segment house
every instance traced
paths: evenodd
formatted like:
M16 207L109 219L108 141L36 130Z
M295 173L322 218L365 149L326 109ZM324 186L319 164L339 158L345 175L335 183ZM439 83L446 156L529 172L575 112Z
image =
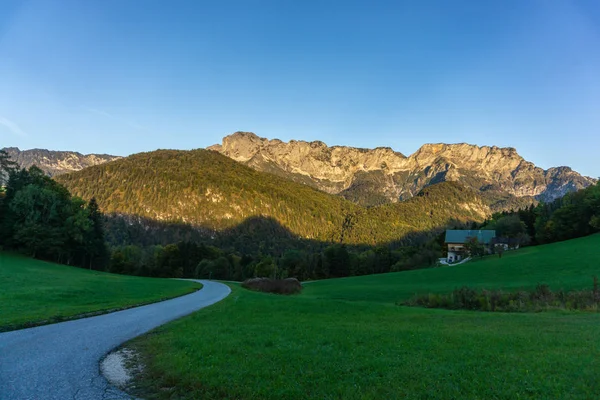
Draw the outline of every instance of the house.
M468 256L468 255L464 246L470 239L475 238L477 239L479 243L483 244L485 250L488 254L492 252L491 245L496 235L496 230L447 230L446 232L445 243L447 246L448 253L447 260L450 263L459 261Z
M491 242L491 246L502 246L504 250L515 249L519 249L521 244L523 240L522 238L516 238L498 237L494 237Z

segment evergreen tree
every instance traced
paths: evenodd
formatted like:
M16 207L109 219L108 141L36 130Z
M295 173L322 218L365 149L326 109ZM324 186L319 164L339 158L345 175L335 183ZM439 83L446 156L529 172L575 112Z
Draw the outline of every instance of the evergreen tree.
M101 269L106 265L108 254L108 250L106 244L104 230L104 217L100 211L95 198L91 198L87 206L88 216L90 224L90 228L86 236L85 241L86 251L90 270L93 266L97 269Z
M350 275L350 258L346 246L342 245L332 245L327 248L324 253L325 259L329 273L330 277L344 277Z
M85 262L101 255L107 258L107 253L102 224L103 217L94 201L89 208L84 201L78 198L72 198L67 189L47 176L38 167L32 167L28 170L11 170L4 197L1 205L0 236L1 241L6 248L23 252L32 256L72 265L84 265Z

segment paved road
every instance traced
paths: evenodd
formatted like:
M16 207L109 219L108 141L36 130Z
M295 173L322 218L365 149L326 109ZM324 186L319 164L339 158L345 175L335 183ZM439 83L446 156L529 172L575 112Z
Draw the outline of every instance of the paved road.
M69 400L130 399L127 395L112 387L108 383L99 373L99 362L106 354L119 345L160 325L222 300L231 292L225 284L207 281L198 281L205 285L200 291L181 297L157 303L99 316L4 333L0 333L0 399L5 400L33 399L38 400L48 399Z

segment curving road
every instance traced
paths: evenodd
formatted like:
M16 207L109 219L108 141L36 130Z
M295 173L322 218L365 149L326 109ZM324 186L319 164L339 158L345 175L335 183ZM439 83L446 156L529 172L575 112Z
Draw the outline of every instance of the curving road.
M208 281L197 281L204 285L200 291L174 299L104 315L4 333L0 333L0 399L7 400L33 399L38 400L46 399L69 400L129 399L130 397L110 385L99 372L99 362L109 352L121 344L154 328L217 302L228 296L230 292L229 287L220 283Z

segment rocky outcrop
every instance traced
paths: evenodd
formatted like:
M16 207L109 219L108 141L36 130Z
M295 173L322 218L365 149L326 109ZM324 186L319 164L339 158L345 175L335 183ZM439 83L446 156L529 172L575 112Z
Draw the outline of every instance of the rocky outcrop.
M42 149L21 150L17 148L12 147L4 149L13 161L17 162L20 168L28 168L34 165L38 167L50 176L55 176L71 172L78 171L90 166L98 165L121 158L120 157L103 154L91 154L85 155L76 152L62 151L53 151Z
M269 140L248 132L237 132L224 138L222 143L208 148L261 171L270 172L314 187L329 193L339 194L362 204L371 205L410 198L428 185L445 181L458 181L469 187L485 192L493 188L494 198L527 198L548 201L593 184L595 180L581 175L567 167L552 168L544 170L523 159L514 148L504 148L464 144L426 144L413 154L408 157L389 148L364 149L342 146L329 147L322 142L291 141L287 143L277 139Z
M396 170L404 164L406 158L403 154L395 152L390 148L365 149L342 146L335 146L329 147L321 141L306 142L293 140L287 143L277 139L269 140L248 132L237 132L232 135L224 137L222 145L209 146L209 150L215 150L235 160L246 164L258 170L285 175L295 180L309 184L329 193L338 193L351 186L355 174L360 171L367 171Z

